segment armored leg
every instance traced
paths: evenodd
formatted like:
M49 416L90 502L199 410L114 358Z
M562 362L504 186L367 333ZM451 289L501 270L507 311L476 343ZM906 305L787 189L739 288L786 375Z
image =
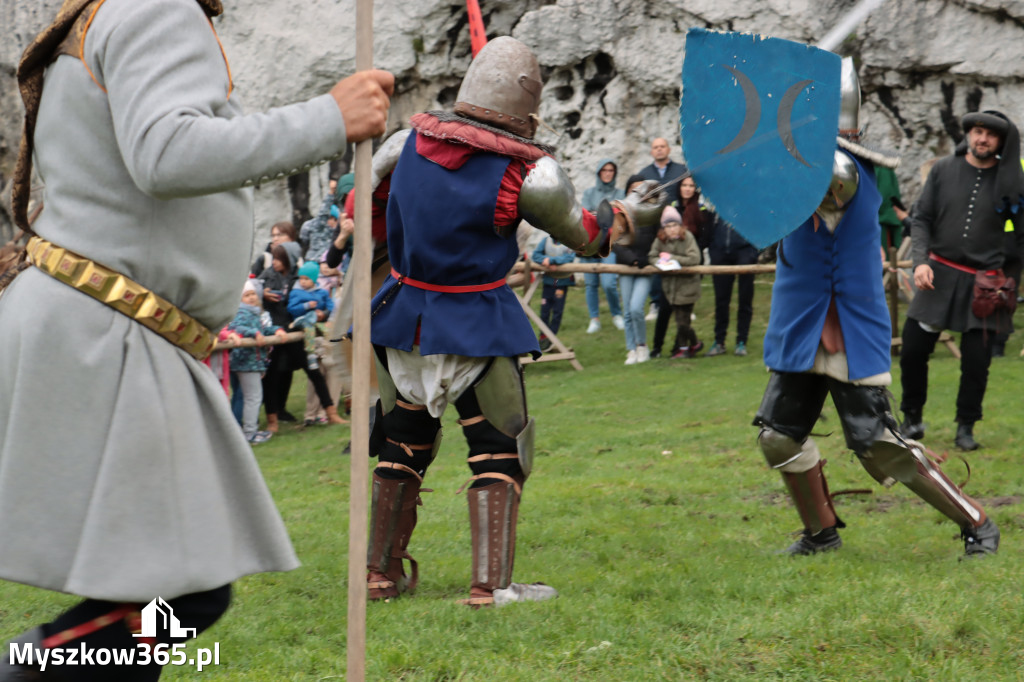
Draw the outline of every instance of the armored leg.
M426 470L436 456L441 440L440 420L431 416L423 406L409 403L395 390L385 365L378 363L378 375L382 388L371 438L371 455L378 455L379 462L373 473L370 531L367 559L369 599L376 600L389 598L414 589L418 580L418 565L407 550L417 519L417 507L422 504L419 495ZM403 561L409 561L411 575L406 575Z
M804 531L800 539L785 551L791 554L810 554L837 548L842 545L836 529L845 526L836 514L823 472L824 463L813 439L808 438L801 444L769 427L764 426L759 436L759 444L769 465L780 472L804 526Z
M836 530L845 526L836 514L822 469L824 464L814 440L808 436L820 412L828 389L825 377L809 374L773 373L754 422L761 427L758 442L769 466L780 472L804 526L800 539L783 552L793 555L812 554L841 547L841 541Z
M968 554L991 553L998 547L999 535L994 523L988 521L980 505L961 491L925 453L923 447L899 434L896 420L891 411L886 390L881 387L858 386L832 381L829 387L842 421L848 447L857 453L863 466L877 480L886 485L899 480L925 501L958 524L962 531Z
M537 585L519 585L511 582L514 563L517 520L523 485L532 468L535 423L527 417L523 385L517 360L497 357L470 390L466 391L455 403L469 448L467 461L473 473L473 483L467 493L473 554L473 571L470 598L463 602L476 607L509 601L537 600L551 598L557 594L551 587Z
M961 529L968 544L968 553L977 553L971 551L971 544L981 544L983 552L994 553L998 547L998 531L984 543L968 541L968 536L976 536L983 526L994 527L994 523L990 522L980 504L962 492L924 452L923 447L912 441L905 441L890 433L886 438L875 443L863 456L864 460L870 461L875 468L905 485L930 505L955 522Z

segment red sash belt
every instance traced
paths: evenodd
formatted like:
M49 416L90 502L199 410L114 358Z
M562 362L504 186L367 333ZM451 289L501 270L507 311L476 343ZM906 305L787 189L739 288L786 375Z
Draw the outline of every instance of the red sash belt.
M506 284L506 278L487 283L475 285L441 285L424 282L407 277L400 274L392 267L391 274L398 282L417 288L430 291L445 293L468 293L486 291L498 288Z
M929 252L929 259L933 260L939 263L963 272L974 275L978 272L978 269L972 268L955 262L940 256L933 252ZM986 271L982 271L986 274L991 275L999 274L999 270L990 270Z

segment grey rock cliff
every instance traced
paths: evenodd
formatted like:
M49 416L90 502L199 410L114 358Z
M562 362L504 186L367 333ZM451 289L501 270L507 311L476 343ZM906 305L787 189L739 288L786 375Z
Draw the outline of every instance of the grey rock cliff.
M673 158L680 159L678 115L680 77L686 30L693 26L751 32L808 42L819 40L856 0L606 0L479 0L489 36L511 34L535 49L545 77L540 140L555 145L580 193L594 182L596 163L608 156L620 161L619 183L649 162L649 139L663 135L673 144ZM898 172L905 197L913 200L920 188L919 166L934 157L949 154L961 138L958 118L970 110L994 108L1024 122L1024 68L1016 57L1024 34L1024 0L887 0L836 51L857 59L863 91L862 121L869 144L903 151L903 162ZM251 111L318 95L355 68L355 0L306 0L300 3L225 0L225 14L214 22L229 58L237 90ZM375 1L375 62L398 77L389 128L398 130L419 110L450 107L471 56L464 3L453 0ZM23 120L14 75L20 51L61 5L60 0L1 0L0 19L7 39L0 44L0 184L5 188L0 207L0 239L10 235L9 185ZM257 224L263 240L272 223L317 206L331 170L323 167L302 178L268 184L257 190Z

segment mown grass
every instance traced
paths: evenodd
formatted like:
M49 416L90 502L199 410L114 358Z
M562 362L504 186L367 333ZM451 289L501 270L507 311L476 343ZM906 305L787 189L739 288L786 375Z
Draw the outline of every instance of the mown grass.
M903 488L880 489L846 451L833 407L827 404L819 429L832 491L868 488L871 493L840 496L835 504L847 527L841 552L797 560L775 556L800 525L777 476L765 468L750 423L768 378L759 357L770 292L770 278L759 279L750 356L665 360L625 368L623 338L605 315L603 331L587 336L582 287L570 292L561 338L574 347L585 370L577 373L564 361L527 367L528 400L538 423L536 472L526 486L519 529L516 579L549 582L562 592L556 601L475 612L453 603L468 592L470 557L466 501L455 492L469 474L453 409L445 418L445 441L430 474L411 551L421 564L421 584L416 596L367 606L367 678L374 680L1012 680L1024 678L1024 599L1021 588L1024 469L1019 465L1021 342L1014 336L1005 359L994 360L985 418L975 432L984 449L965 455L972 472L966 491L983 502L1002 529L1002 549L995 559L962 562L957 528ZM340 455L348 427L287 428L256 453L304 565L294 572L249 577L236 582L234 607L191 647L221 646L221 666L203 671L167 668L165 679L310 681L345 678L349 459ZM76 599L18 585L0 584L0 639L49 618ZM936 451L951 450L958 363L942 348L933 359L927 442ZM713 298L706 278L696 326L705 343L711 342ZM966 479L966 466L953 456L945 467L954 480ZM300 413L302 386L297 384L291 411Z

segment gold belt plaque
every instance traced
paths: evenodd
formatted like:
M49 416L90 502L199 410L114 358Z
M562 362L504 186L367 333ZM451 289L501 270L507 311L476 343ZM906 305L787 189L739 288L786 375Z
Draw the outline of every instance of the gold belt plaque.
M34 235L28 242L26 250L30 262L43 272L105 304L148 328L199 360L205 360L214 348L216 337L211 331L189 315L142 285L109 268Z

